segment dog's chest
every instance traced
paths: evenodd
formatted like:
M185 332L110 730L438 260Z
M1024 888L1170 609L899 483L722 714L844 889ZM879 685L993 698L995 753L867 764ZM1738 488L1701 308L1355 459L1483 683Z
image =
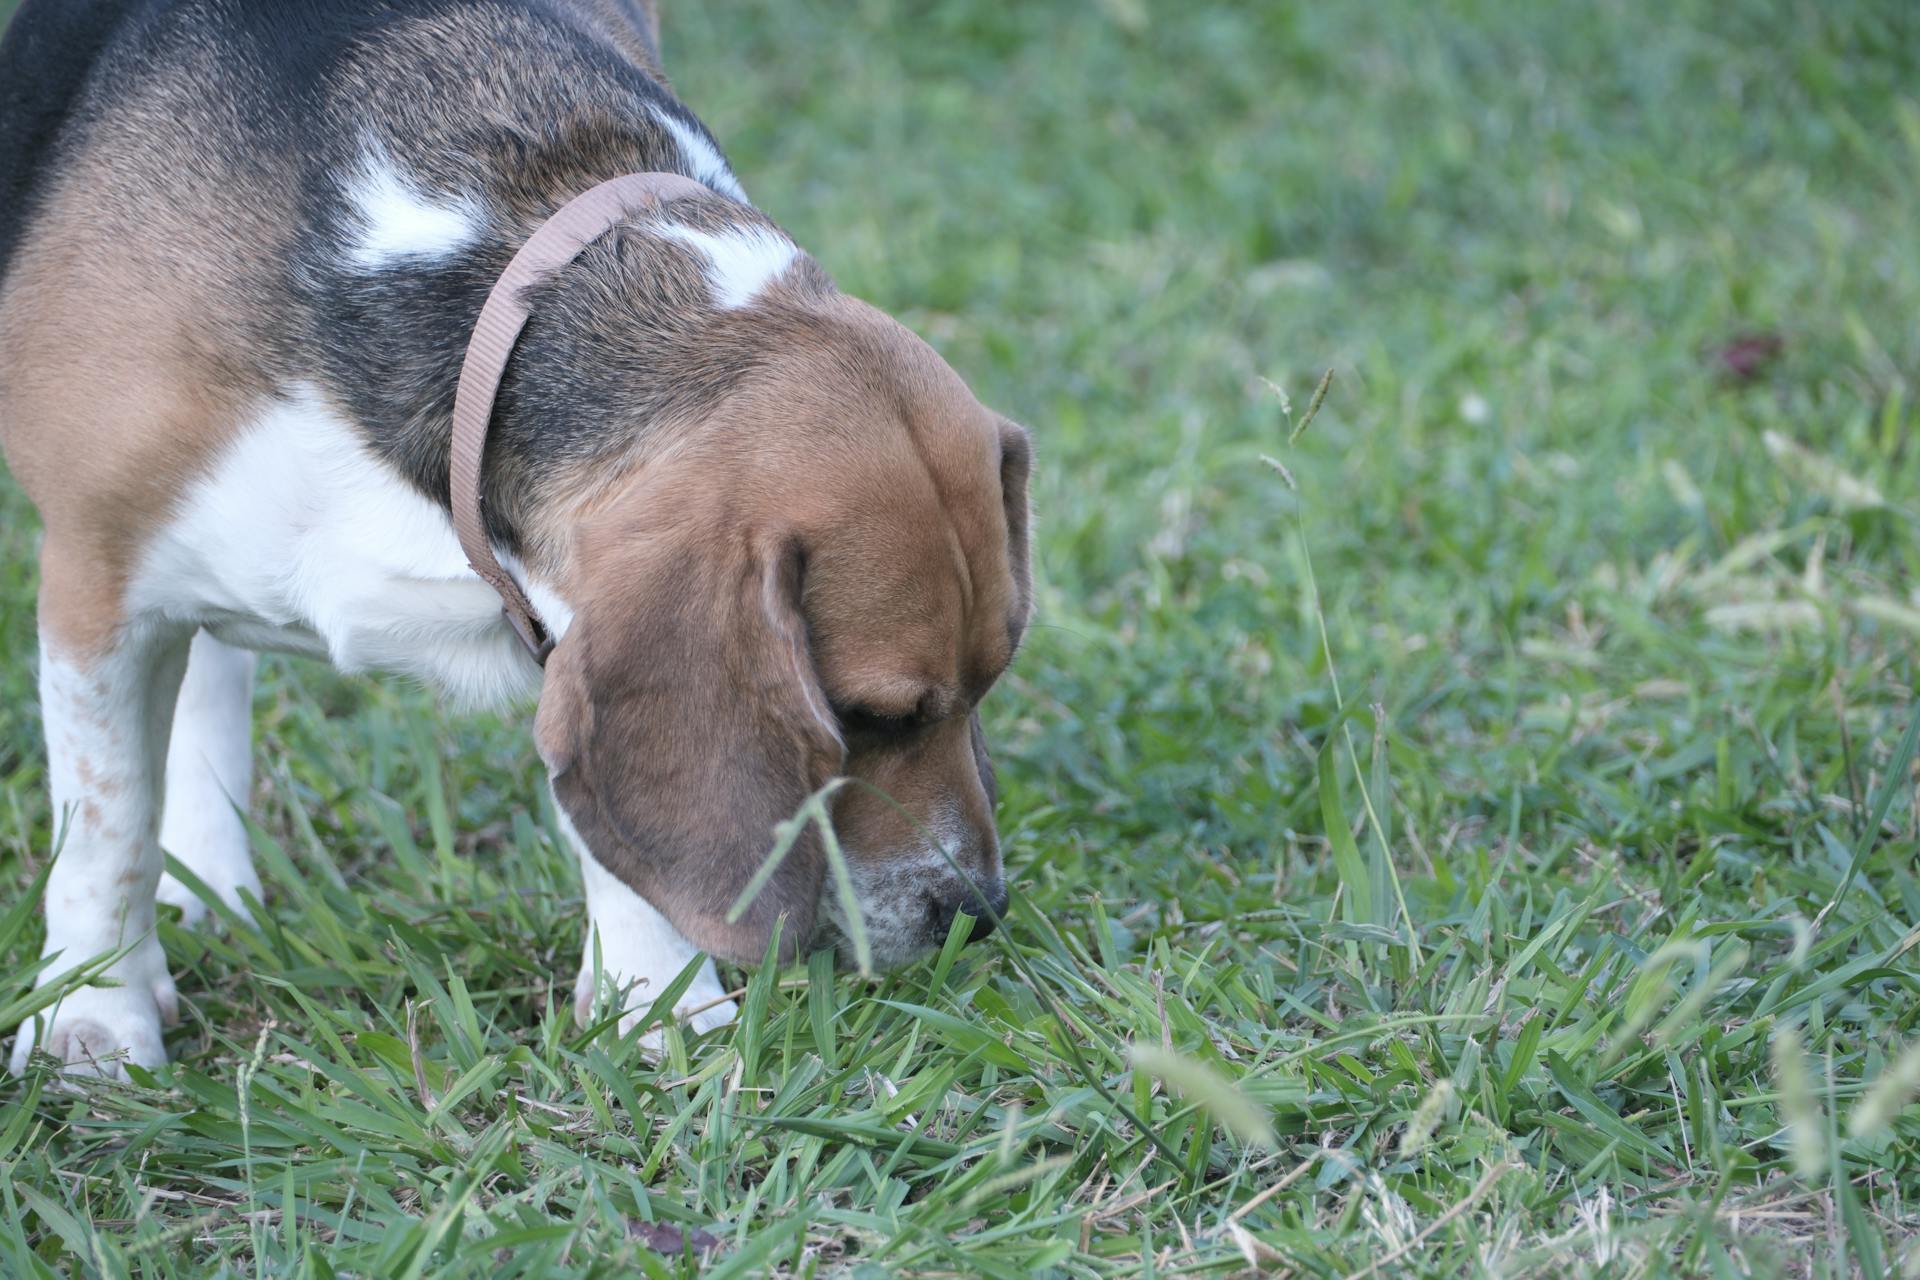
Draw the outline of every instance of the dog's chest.
M353 430L309 388L298 388L263 410L223 453L213 470L183 493L176 515L146 553L130 594L134 609L198 623L232 644L321 655L345 671L387 670L422 678L467 704L496 703L537 690L540 672L501 617L499 598L469 569L446 514L406 485L368 451ZM545 616L565 618L566 607L533 584Z

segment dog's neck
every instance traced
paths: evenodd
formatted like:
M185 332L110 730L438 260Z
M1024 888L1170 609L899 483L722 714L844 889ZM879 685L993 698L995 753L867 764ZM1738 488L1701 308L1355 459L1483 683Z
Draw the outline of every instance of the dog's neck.
M554 278L529 292L530 317L503 378L487 446L483 509L495 544L534 563L549 556L542 515L610 469L620 470L640 459L670 430L701 421L782 340L783 320L762 294L775 287L787 299L832 292L831 282L768 218L719 189L738 187L723 171L707 176L712 198L679 200L602 236ZM309 360L318 354L321 384L347 408L377 453L423 495L445 507L452 396L473 321L506 262L538 224L578 192L609 176L684 159L649 133L587 130L557 149L523 145L469 177L417 173L382 147L366 148L310 241L302 266Z

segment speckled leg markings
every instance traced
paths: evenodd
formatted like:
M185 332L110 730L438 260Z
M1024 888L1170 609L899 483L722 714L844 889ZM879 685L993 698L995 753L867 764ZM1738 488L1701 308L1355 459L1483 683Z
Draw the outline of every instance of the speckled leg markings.
M64 832L46 890L46 955L58 955L41 975L42 981L107 954L123 951L102 976L118 985L81 987L21 1027L10 1061L15 1073L22 1069L36 1041L78 1073L123 1075L127 1060L151 1068L165 1062L161 1025L177 1018L176 993L154 928L155 895L162 868L157 824L165 745L187 655L188 636L135 623L121 629L106 652L84 658L68 655L43 631L41 650L41 693L55 821Z
M197 875L222 902L244 917L249 913L243 894L258 900L263 892L252 862L243 814L252 785L251 696L256 660L254 653L229 647L203 631L195 636L175 713L166 760L165 790L160 845ZM158 901L179 907L189 926L218 920L199 896L170 874L163 874L158 889Z
M584 1023L591 1017L596 996L603 992L625 1001L619 1031L626 1035L651 1006L658 995L700 952L676 931L666 917L596 861L561 812L560 823L579 856L589 918L587 940L575 989L575 1016ZM691 1010L690 1026L699 1032L732 1022L737 1012L736 1003L725 999L712 958L703 958L697 975L675 1006L675 1013ZM642 1036L642 1047L657 1053L664 1043L661 1030Z

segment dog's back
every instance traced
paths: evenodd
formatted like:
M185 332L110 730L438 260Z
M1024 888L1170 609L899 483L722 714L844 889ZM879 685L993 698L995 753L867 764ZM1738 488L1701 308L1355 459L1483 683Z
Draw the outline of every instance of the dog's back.
M73 149L84 145L89 124L111 114L111 104L124 92L139 92L142 78L180 64L183 44L232 70L243 63L252 74L223 76L205 87L218 96L250 83L249 114L256 125L287 127L303 118L297 96L286 91L323 79L350 45L391 23L478 7L470 0L250 0L240 5L209 0L25 0L0 37L0 281L44 200L49 175ZM657 19L651 0L531 0L520 9L558 18L602 41L651 78L658 78Z

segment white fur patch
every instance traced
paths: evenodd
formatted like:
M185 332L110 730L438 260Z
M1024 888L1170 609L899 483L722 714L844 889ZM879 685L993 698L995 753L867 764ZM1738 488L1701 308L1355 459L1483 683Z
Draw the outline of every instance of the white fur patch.
M714 146L696 130L670 112L656 107L653 114L663 127L673 136L691 176L719 193L746 204L751 202L724 159Z
M383 670L414 676L444 690L462 705L495 705L536 693L541 673L505 622L497 595L468 567L447 514L416 492L366 449L354 429L311 387L298 385L268 407L226 449L213 471L183 494L177 517L149 549L130 594L130 606L204 626L229 644L323 655L344 671ZM571 616L552 592L535 582L529 592L552 626L563 628ZM502 559L520 577L510 556Z
M701 952L677 932L665 916L598 862L556 802L560 826L579 856L589 918L589 933L576 986L576 1013L583 1021L590 1015L594 999L603 989L613 992L622 1003L621 1034L629 1032L666 986ZM695 1030L705 1031L734 1020L735 1002L721 1000L723 993L712 958L704 958L695 977L676 1005L676 1011L697 1009L691 1020ZM643 1036L642 1044L657 1049L662 1039L658 1031Z
M474 242L480 236L483 220L479 206L465 195L435 201L402 175L384 152L375 147L367 153L345 194L357 214L358 236L349 249L349 261L360 270L375 271L405 262L426 263L447 259Z
M663 224L654 228L656 233L692 246L707 258L707 277L718 305L729 310L747 305L759 292L789 268L800 254L796 245L777 233L759 226L737 227L718 233L699 230L676 224Z

